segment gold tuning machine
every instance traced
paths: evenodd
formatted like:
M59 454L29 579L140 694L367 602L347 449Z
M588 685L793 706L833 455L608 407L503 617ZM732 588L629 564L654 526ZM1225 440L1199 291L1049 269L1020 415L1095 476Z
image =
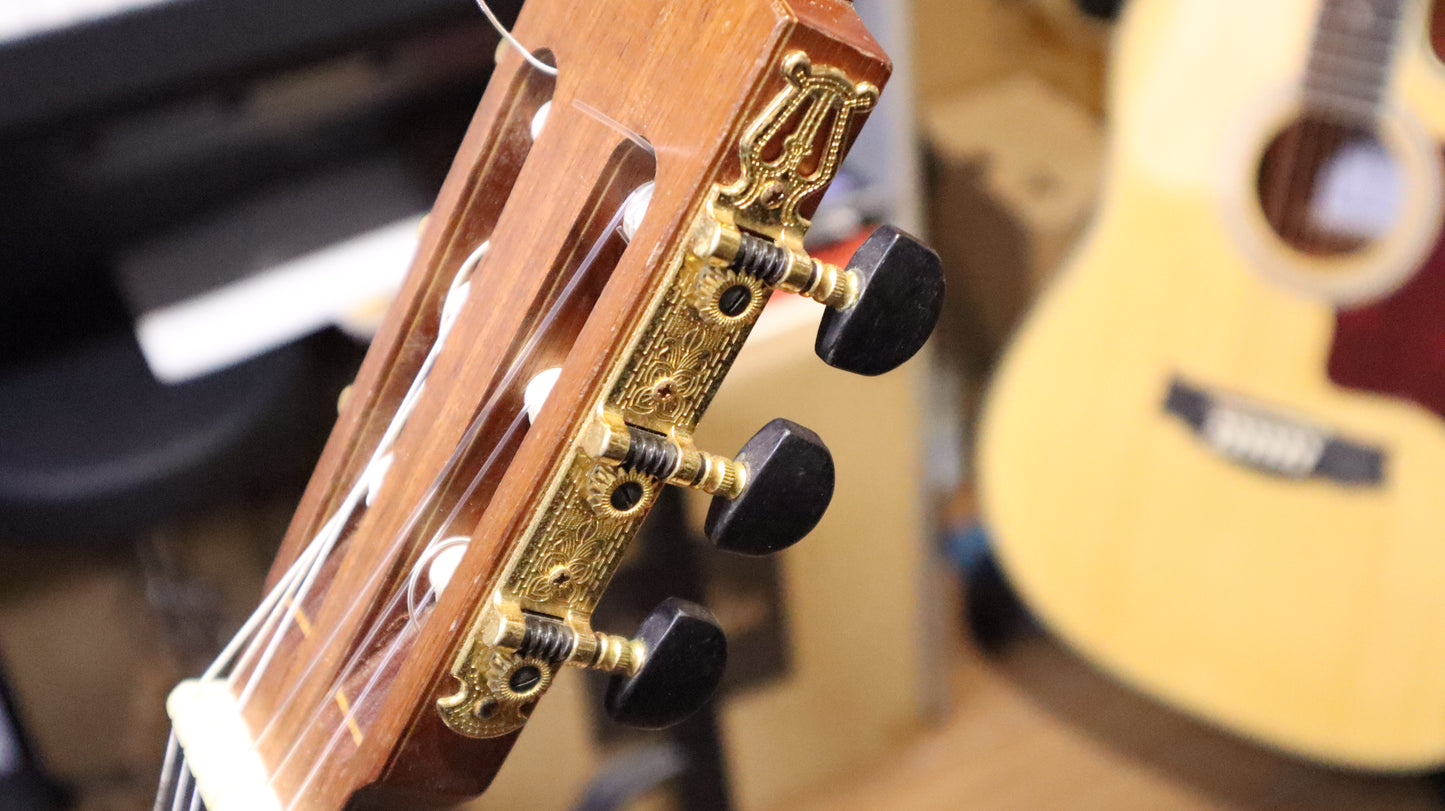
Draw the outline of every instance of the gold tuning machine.
M739 497L747 486L747 472L744 466L732 459L700 451L685 437L667 436L630 425L616 412L608 411L596 420L584 439L585 449L596 458L677 486L700 490L705 493L731 499Z
M734 226L705 215L693 233L692 250L695 255L718 266L741 271L779 289L805 296L833 309L847 309L856 301L859 288L858 276L847 270L815 259L802 252L744 232Z
M639 641L592 631L586 624L567 623L548 617L527 613L513 607L511 611L498 611L487 634L486 642L495 648L515 650L518 658L540 660L551 663L561 663L618 675L629 676L636 674L641 667L645 657L644 645Z
M654 729L669 726L691 714L711 697L721 679L726 662L726 640L714 616L703 607L673 597L660 604L642 623L635 639L595 633L583 624L521 611L514 605L496 613L487 641L497 652L488 680L491 695L478 704L478 715L496 715L506 703L525 707L550 684L557 666L565 664L612 674L605 706L615 721L631 726Z
M939 255L910 235L887 224L878 228L853 255L846 269L814 259L790 243L758 236L706 213L694 228L691 246L694 255L718 269L743 274L773 287L808 297L827 306L814 349L821 359L835 367L860 374L875 375L889 371L911 358L926 342L938 320L943 303L944 281Z
M656 478L671 484L696 489L714 496L703 530L718 548L749 555L767 555L791 546L812 530L828 507L834 489L835 471L830 451L816 433L788 420L775 419L761 430L731 459L699 451L688 440L665 436L627 424L616 412L606 412L586 435L587 452L630 473ZM627 510L628 498L618 499L629 483L623 477L607 497L613 509ZM638 498L643 491L636 485Z

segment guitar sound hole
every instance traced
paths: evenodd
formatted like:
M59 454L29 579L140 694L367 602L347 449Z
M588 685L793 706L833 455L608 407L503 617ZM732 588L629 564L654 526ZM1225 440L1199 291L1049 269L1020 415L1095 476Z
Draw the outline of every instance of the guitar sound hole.
M1398 221L1404 192L1402 173L1393 156L1370 128L1306 116L1282 130L1265 150L1259 169L1257 190L1262 213L1277 236L1300 253L1322 257L1355 254L1387 234Z

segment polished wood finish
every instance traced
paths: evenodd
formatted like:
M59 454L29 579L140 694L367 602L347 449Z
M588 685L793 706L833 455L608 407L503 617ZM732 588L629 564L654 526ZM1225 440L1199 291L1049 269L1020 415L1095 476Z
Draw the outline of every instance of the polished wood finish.
M555 83L506 50L427 225L411 275L373 345L272 570L274 584L334 510L366 464L437 333L441 304L457 269L484 239L492 248L473 276L472 291L411 418L392 446L395 459L380 495L349 530L295 624L273 666L262 673L245 715L279 795L293 810L326 811L343 807L420 807L453 801L485 790L516 737L471 741L443 727L433 704L454 687L447 672L463 631L529 516L612 359L618 356L714 184L736 178L736 144L743 128L781 88L780 60L795 48L881 88L889 72L887 59L843 0L736 0L727 4L626 0L579 5L568 0L531 0L517 23L516 36L560 68ZM473 540L450 586L432 612L414 626L390 603L423 546L437 533L469 535ZM655 178L656 188L648 216L630 246L607 231L612 215L633 187ZM534 426L518 422L524 386L536 373L559 365L563 375ZM526 131L538 106L550 97L553 105L542 135L533 145ZM582 258L597 243L602 249L585 278L577 278ZM544 317L574 281L578 290L550 321ZM471 435L467 432L488 400L497 403ZM468 490L487 457L496 457L490 472ZM379 657L382 646L399 646L402 656ZM455 453L462 454L451 475L440 477Z

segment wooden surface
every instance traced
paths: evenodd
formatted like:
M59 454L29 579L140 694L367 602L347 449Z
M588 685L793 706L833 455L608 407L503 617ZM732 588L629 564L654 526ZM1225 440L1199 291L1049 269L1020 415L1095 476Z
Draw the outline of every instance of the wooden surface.
M1261 740L1332 762L1384 769L1415 769L1445 761L1445 512L1445 425L1422 407L1333 386L1325 372L1336 312L1258 272L1262 253L1247 249L1243 229L1267 229L1249 196L1254 162L1270 135L1268 111L1302 69L1317 6L1308 0L1281 2L1157 0L1136 4L1119 40L1111 152L1101 213L1075 261L1031 314L993 384L981 445L982 500L1004 564L1040 616L1070 643L1141 689ZM1275 407L1389 452L1387 481L1379 488L1344 488L1316 479L1302 483L1252 472L1207 450L1161 405L1174 375ZM1395 105L1417 117L1436 148L1445 130L1445 71L1426 44L1422 4L1416 4L1392 93ZM1396 234L1357 261L1386 262L1401 257ZM1420 181L1439 176L1438 152L1404 176ZM1272 242L1266 259L1318 267ZM1406 218L1433 215L1407 207Z
M880 808L920 811L966 808L978 811L1052 809L1219 811L1226 809L1309 809L1313 811L1427 811L1441 807L1435 789L1426 780L1352 775L1313 766L1259 748L1188 719L1120 687L1047 638L1037 635L1017 641L992 658L969 646L960 651L949 677L954 701L952 714L937 728L862 774L808 799L778 807L803 811L869 811Z

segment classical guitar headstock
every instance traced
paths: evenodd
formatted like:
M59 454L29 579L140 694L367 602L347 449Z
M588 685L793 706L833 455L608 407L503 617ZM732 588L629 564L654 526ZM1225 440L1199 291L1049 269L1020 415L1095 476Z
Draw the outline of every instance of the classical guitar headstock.
M515 32L557 76L505 51L429 222L411 275L368 356L272 572L270 596L209 677L179 686L169 703L181 746L209 808L341 809L351 799L405 808L454 801L485 790L535 705L564 664L614 673L606 706L619 721L649 727L674 722L707 700L721 675L726 641L705 608L667 600L632 639L597 632L589 621L627 546L664 485L695 488L715 496L706 532L722 548L755 555L797 542L819 520L832 493L833 459L815 433L782 420L769 424L732 459L695 448L692 433L774 288L809 296L828 307L816 346L821 357L842 368L875 375L906 361L925 341L939 313L942 281L936 255L896 229L880 228L846 269L815 261L802 248L808 220L887 78L889 64L845 0L738 0L725 4L638 0L577 4L564 0L530 0Z

